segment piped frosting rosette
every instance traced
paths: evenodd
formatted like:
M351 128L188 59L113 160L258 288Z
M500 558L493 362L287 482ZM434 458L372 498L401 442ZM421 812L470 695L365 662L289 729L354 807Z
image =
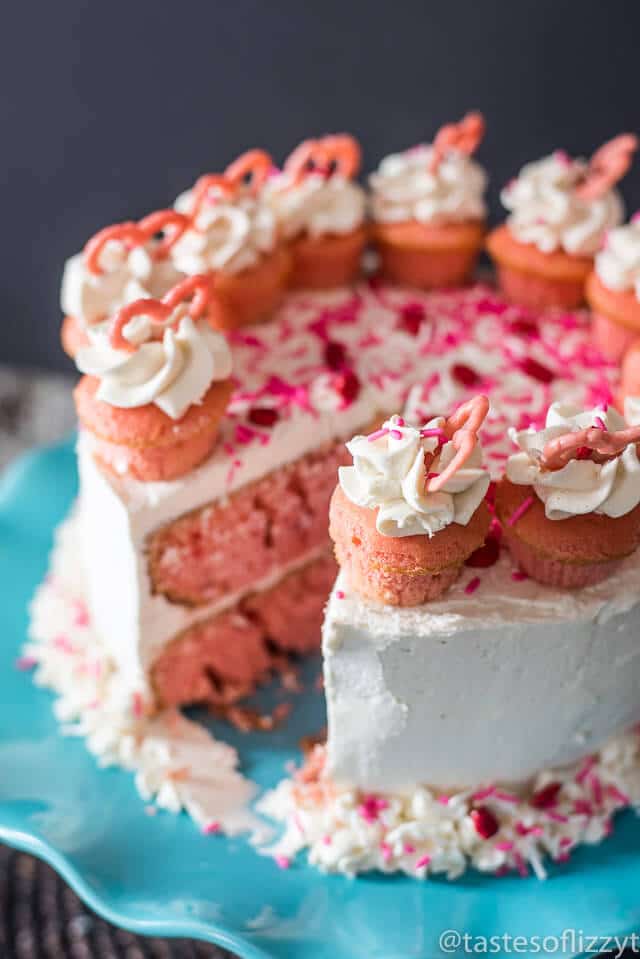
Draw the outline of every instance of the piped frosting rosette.
M61 307L67 318L63 331L63 346L72 357L79 347L86 344L96 326L105 321L123 305L144 297L161 297L182 278L182 274L170 259L171 248L188 227L188 218L172 210L160 210L138 221L115 224L105 228L89 240L82 252L70 258L65 265L61 293Z
M544 428L510 432L518 451L507 460L505 477L498 486L496 506L512 552L523 569L536 580L551 585L573 588L592 585L611 575L620 560L634 552L640 543L640 461L638 457L640 426L629 426L614 408L596 408L587 412L563 403L553 403L549 409Z
M145 298L123 307L110 323L109 332L78 352L75 363L84 375L76 391L76 403L83 428L91 434L96 455L106 465L119 473L127 473L143 480L169 479L188 471L210 452L231 392L231 352L223 334L214 329L216 307L207 277L192 277L181 282L161 300Z
M476 397L448 418L438 416L419 428L407 424L402 417L393 416L369 436L357 436L346 445L353 457L353 466L339 468L339 483L331 503L330 528L338 560L345 569L353 588L370 598L394 605L413 605L437 598L454 582L465 559L483 543L490 522L484 499L490 483L477 434L489 408L487 397Z

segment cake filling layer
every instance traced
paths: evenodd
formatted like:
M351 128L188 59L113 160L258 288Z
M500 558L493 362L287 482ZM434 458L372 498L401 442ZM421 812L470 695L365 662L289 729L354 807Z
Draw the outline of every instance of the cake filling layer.
M203 701L217 706L229 704L249 694L274 670L286 663L286 654L308 653L319 647L323 608L336 573L335 561L328 551L286 575L268 589L249 594L223 613L205 619L189 627L166 645L151 668L152 684L157 700L164 707Z

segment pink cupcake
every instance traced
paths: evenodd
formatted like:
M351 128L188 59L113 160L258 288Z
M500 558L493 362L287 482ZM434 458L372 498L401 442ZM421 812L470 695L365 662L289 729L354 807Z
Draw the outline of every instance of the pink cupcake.
M511 552L521 568L536 581L556 587L578 588L598 583L613 574L621 561L640 546L640 463L637 446L640 441L640 426L630 427L616 410L599 408L586 412L555 402L549 409L545 428L511 432L519 451L507 461L506 476L499 483L496 495L496 510Z
M366 598L397 606L412 606L439 598L456 580L466 559L484 542L491 519L484 499L490 480L484 465L477 435L489 408L488 398L480 396L460 407L450 418L438 417L418 429L407 425L402 417L394 416L370 436L358 436L346 444L354 459L353 466L339 468L339 482L330 505L330 533L335 545L336 558L345 571L353 589Z
M183 277L170 260L171 248L189 226L189 218L173 210L159 210L136 222L125 222L106 227L90 239L81 253L70 258L65 265L61 294L61 306L65 314L61 334L63 348L72 359L79 348L88 345L92 332L124 305L144 297L161 297Z
M211 277L214 291L227 308L225 315L225 330L269 320L285 292L291 269L291 257L287 248L279 242L274 215L263 197L263 188L273 168L271 157L262 150L250 150L236 159L222 174L211 174L200 177L192 189L182 194L176 201L176 209L190 217L190 226L172 250L172 258L177 268L185 274L205 274Z
M173 288L162 300L142 299L123 307L110 323L108 332L77 352L76 365L84 375L74 393L80 424L91 440L94 455L108 470L144 481L172 480L192 470L209 455L215 444L220 423L231 394L231 355L225 337L215 330L219 308L206 277L190 277Z

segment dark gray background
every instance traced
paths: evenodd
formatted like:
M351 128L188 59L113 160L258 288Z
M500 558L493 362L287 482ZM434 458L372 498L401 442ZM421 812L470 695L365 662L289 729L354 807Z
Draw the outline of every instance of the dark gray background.
M479 157L490 169L492 215L499 217L498 188L525 162L558 147L587 154L604 139L624 129L640 131L640 3L635 0L321 0L107 0L19 0L5 6L0 36L0 129L1 207L4 230L1 274L0 361L69 368L58 344L58 289L62 262L101 226L165 205L201 172L217 170L244 148L264 145L278 161L304 136L347 129L362 139L367 171L386 153L430 137L438 125L476 107L485 111L489 129ZM623 186L631 212L640 204L640 159Z

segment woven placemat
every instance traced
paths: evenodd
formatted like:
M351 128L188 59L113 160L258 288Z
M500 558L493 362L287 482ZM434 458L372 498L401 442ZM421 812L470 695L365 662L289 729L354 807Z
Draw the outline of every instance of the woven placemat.
M114 927L92 913L50 867L36 859L0 846L0 958L5 959L232 959L231 954L207 944L182 940L164 940L140 937Z

